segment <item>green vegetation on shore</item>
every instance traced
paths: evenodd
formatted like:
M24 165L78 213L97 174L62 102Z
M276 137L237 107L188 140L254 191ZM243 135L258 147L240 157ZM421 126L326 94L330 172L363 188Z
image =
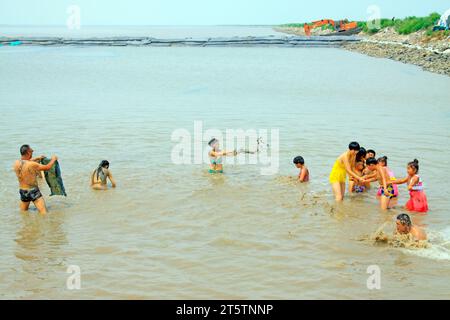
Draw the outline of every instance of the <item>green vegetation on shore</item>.
M428 36L432 36L438 32L442 33L449 34L449 31L433 31L433 27L437 22L440 18L441 15L438 13L432 13L425 17L417 17L413 16L402 19L381 19L377 21L376 20L368 22L359 21L357 26L361 27L364 32L370 34L375 34L381 30L389 27L393 28L396 32L403 35L407 35L418 31L425 30ZM303 28L305 23L290 23L281 25L278 27L285 28ZM330 28L330 26L324 26L322 29ZM376 25L379 27L370 27Z
M429 35L433 32L432 29L437 22L440 18L440 14L436 13L433 13L428 16L424 17L416 17L414 16L403 19L381 19L378 21L372 21L371 23L363 22L358 22L359 26L363 28L363 31L372 34L376 33L385 28L389 27L393 27L397 33L405 35L413 33L419 31L426 30ZM379 22L379 28L371 28L368 26L378 24L376 23Z
M281 28L304 28L305 23L287 23L289 24L284 24L278 26ZM322 31L323 30L333 30L333 26L331 25L324 25L320 27Z
M304 27L304 23L289 23L280 25L278 26L282 28L284 27L285 28L302 28Z

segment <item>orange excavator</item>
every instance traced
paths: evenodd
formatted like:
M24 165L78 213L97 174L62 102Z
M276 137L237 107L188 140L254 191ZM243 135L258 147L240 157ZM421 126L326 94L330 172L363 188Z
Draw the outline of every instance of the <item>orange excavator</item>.
M335 29L337 33L335 34L339 34L344 32L347 34L352 34L357 33L360 31L358 27L357 22L349 22L347 19L343 20L335 21L331 19L324 19L322 20L314 21L310 24L306 23L304 25L304 29L305 33L307 36L311 36L311 30L326 25L332 25L334 29Z

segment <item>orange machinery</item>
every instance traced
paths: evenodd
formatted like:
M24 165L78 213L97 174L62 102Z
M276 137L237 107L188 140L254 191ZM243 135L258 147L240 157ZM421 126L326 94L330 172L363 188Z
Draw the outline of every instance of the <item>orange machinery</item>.
M311 30L320 27L324 25L332 25L337 32L343 32L352 30L358 28L357 22L348 22L348 20L343 20L335 21L331 19L325 19L317 21L313 21L311 25L306 23L304 25L305 34L308 36L311 36Z

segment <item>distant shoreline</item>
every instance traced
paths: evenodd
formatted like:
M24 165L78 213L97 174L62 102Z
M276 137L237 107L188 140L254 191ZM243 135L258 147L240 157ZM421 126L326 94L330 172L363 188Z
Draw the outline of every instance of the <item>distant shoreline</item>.
M364 33L359 34L361 41L357 42L345 43L342 46L343 49L368 55L374 57L385 58L422 67L424 70L439 74L450 76L450 39L435 39L427 37L423 32L419 32L406 36L397 35L392 29L386 29L379 33L372 35ZM283 27L276 27L275 30L279 32L284 32L288 34L304 35L303 28Z
M431 72L450 76L450 30L434 30L436 24L441 15L438 13L433 13L424 17L409 17L402 19L379 19L377 28L369 28L369 23L360 21L356 23L362 31L358 35L363 41L345 44L342 47L347 50L362 53L370 56L389 59L419 66L426 70ZM305 36L304 24L300 23L294 23L274 27L275 31L293 35ZM328 25L313 29L313 35L321 36L336 32L333 28Z

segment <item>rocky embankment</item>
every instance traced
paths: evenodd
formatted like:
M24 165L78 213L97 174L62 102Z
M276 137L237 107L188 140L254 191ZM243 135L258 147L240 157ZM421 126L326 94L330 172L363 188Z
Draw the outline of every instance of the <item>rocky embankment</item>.
M449 76L450 76L450 38L443 33L437 33L433 36L427 36L423 30L409 35L400 35L391 28L386 28L374 35L370 35L362 33L359 36L362 41L343 44L342 48L348 50L365 54L373 57L386 58L402 62L419 66L428 71ZM302 28L276 28L277 31L301 36L305 34ZM319 31L314 36L321 36L321 32L328 32L330 31Z
M433 49L395 43L378 42L370 41L363 41L356 44L345 44L343 48L365 54L373 57L386 58L402 62L419 66L428 71L449 76L450 76L450 56L449 52L440 52Z

